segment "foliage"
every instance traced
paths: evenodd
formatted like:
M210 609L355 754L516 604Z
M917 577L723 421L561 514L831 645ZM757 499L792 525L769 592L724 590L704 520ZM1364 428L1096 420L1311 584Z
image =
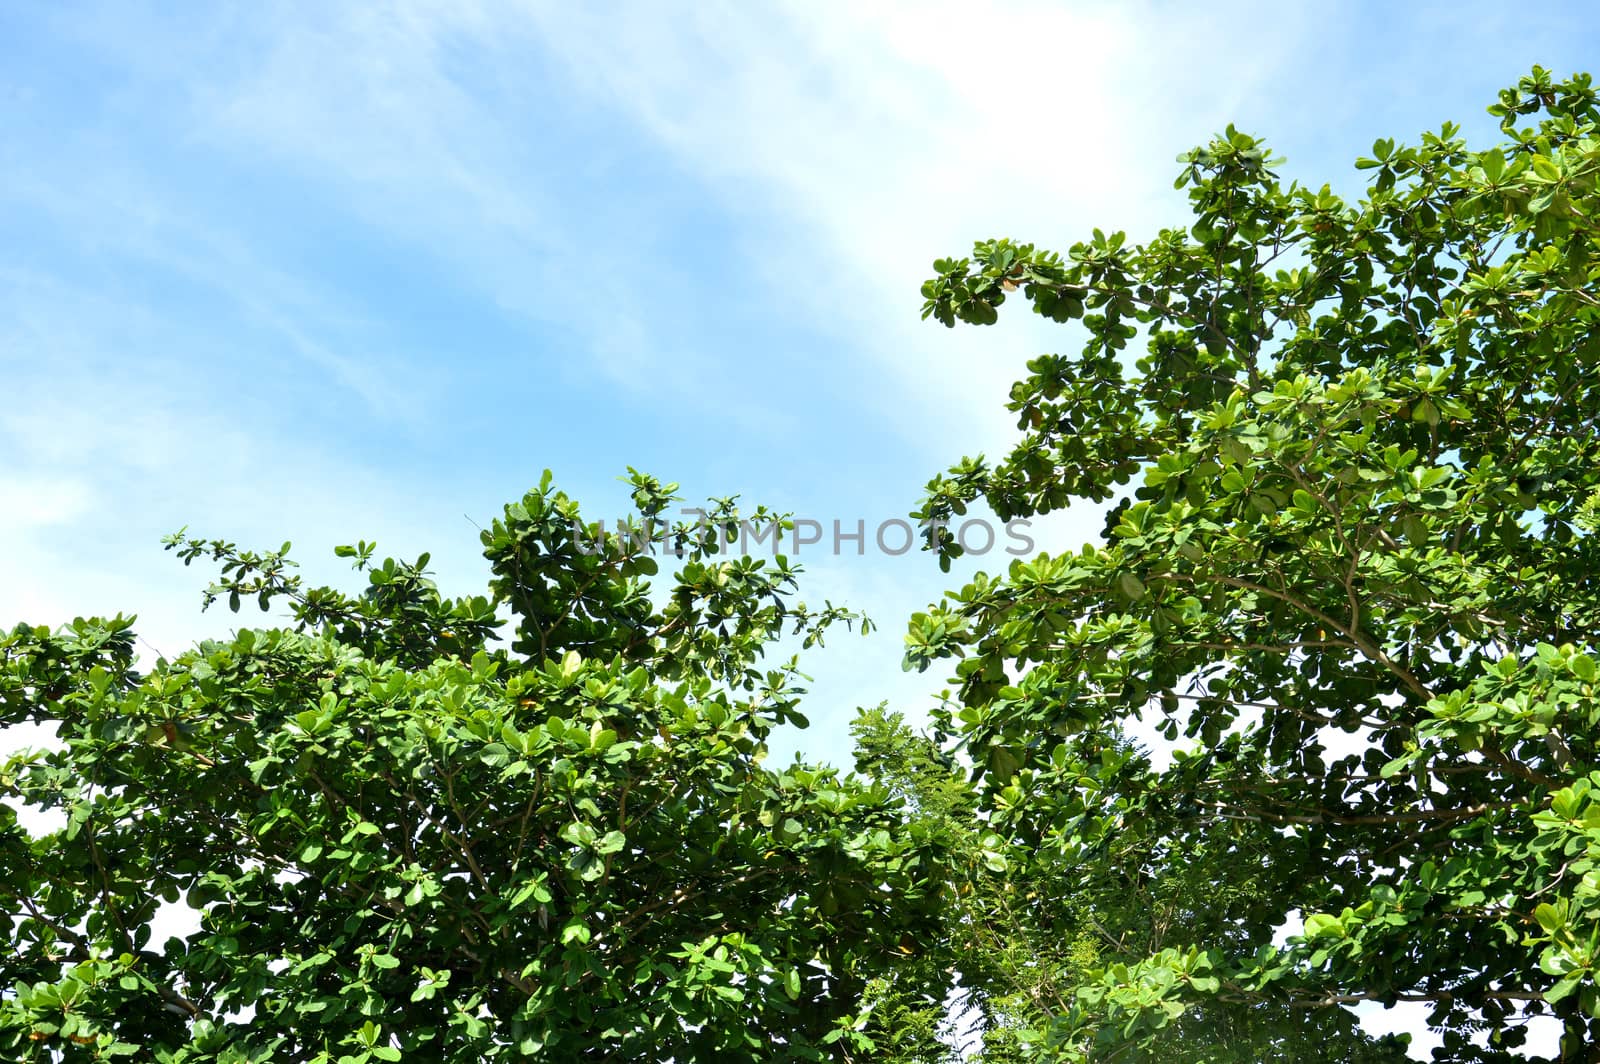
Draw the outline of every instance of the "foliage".
M1531 1014L1561 1016L1571 1059L1590 1059L1600 1041L1600 609L1594 515L1600 502L1600 189L1600 111L1588 76L1558 81L1539 68L1493 105L1505 142L1475 149L1450 124L1409 146L1381 139L1358 165L1371 179L1360 202L1280 180L1264 145L1235 129L1180 158L1195 218L1140 245L1098 231L1064 256L1002 239L977 244L973 257L939 261L924 288L926 317L989 324L1012 294L1084 336L1080 354L1039 356L1010 395L1023 437L1000 462L969 458L932 483L920 517L945 523L981 501L1005 519L1046 513L1078 500L1113 501L1103 542L981 576L911 622L909 664L956 658L957 710L943 720L982 777L983 816L1061 877L1050 889L1103 915L1118 889L1189 892L1169 933L1140 940L1137 956L1065 974L1072 1000L1037 1012L1036 1034L1065 1059L1128 1059L1198 1013L1252 1002L1318 1013L1358 1000L1430 1002L1447 1041L1437 1060L1509 1060ZM1160 727L1166 757L1130 752L1121 737L1142 713ZM1299 911L1304 931L1275 946L1273 933ZM1174 871L1192 862L1206 873L1193 883ZM959 545L935 540L947 564Z
M1064 256L1001 239L936 265L924 312L947 325L994 323L1009 295L1082 332L1080 354L1039 356L1011 395L1023 438L1000 462L968 458L931 484L919 516L946 566L961 548L935 531L977 504L1007 519L1111 501L1104 542L982 575L911 621L909 666L956 659L953 698L924 737L881 708L856 723L859 778L810 765L764 766L770 729L803 720L798 662L766 662L780 640L811 646L853 614L796 602L796 568L719 550L742 517L732 500L713 500L705 522L661 530L681 568L660 585L650 535L677 488L633 473L634 501L648 526L605 535L546 479L483 533L489 593L447 598L417 561L376 560L372 543L339 548L367 578L360 595L302 585L287 554L174 535L170 549L221 569L205 601L287 608L287 620L140 667L127 617L0 634L0 725L46 724L58 744L0 763L0 889L13 947L0 955L0 1055L19 1060L347 1064L402 1060L953 1060L949 1024L972 1025L983 1061L1395 1061L1402 1042L1362 1036L1343 1004L1429 1001L1447 1060L1513 1060L1530 1015L1561 1018L1566 1059L1600 1059L1600 592L1594 531L1600 526L1600 105L1588 79L1535 72L1495 103L1505 142L1473 149L1450 124L1414 144L1375 143L1363 200L1281 182L1263 145L1235 129L1181 159L1195 219L1142 245L1099 232ZM198 914L199 933L153 942L164 909ZM34 837L18 816L54 810L64 826ZM1130 738L1153 719L1163 739L1152 752Z
M959 969L963 991L955 1042L977 1043L975 1059L988 1064L1019 1064L1051 1055L1043 1042L1051 1017L1070 1010L1076 989L1109 964L1131 964L1169 942L1200 936L1237 937L1220 918L1219 899L1239 904L1271 896L1270 872L1258 861L1242 861L1232 838L1187 840L1187 849L1169 851L1158 864L1134 868L1121 861L1100 861L1086 871L1056 848L1037 848L1018 838L1004 838L975 816L982 796L935 738L913 733L900 716L879 710L863 713L856 723L858 769L900 793L950 853L953 889L942 942L925 951L926 963L947 963ZM1372 1039L1359 1030L1354 1016L1342 1010L1308 1010L1276 1002L1208 1000L1176 1016L1138 1053L1116 1058L1171 1062L1363 1062L1392 1064L1406 1059L1401 1038ZM1137 846L1135 829L1123 833L1116 846ZM1123 743L1112 756L1129 759L1131 752Z
M299 1061L858 1060L871 1053L869 986L942 976L914 966L909 943L934 936L943 879L939 841L905 818L888 790L797 763L778 772L762 766L765 737L777 722L798 719L796 665L762 668L761 652L785 633L810 644L850 614L795 603L788 563L716 556L715 525L739 516L724 499L705 524L674 529L682 569L657 605L645 580L657 567L642 540L588 528L548 477L481 536L494 575L489 597L444 598L426 575L427 560L374 563L372 544L343 548L370 582L360 596L301 586L286 552L252 553L178 534L168 544L186 559L218 562L223 573L208 598L289 605L288 626L246 630L137 670L130 619L80 620L57 632L21 624L0 640L0 721L53 724L61 744L0 765L0 900L15 930L0 960L0 1054L9 1060ZM199 933L155 944L151 929L164 905L197 911ZM34 839L16 821L19 804L64 813L63 829ZM674 488L635 474L635 501L650 519L665 509Z

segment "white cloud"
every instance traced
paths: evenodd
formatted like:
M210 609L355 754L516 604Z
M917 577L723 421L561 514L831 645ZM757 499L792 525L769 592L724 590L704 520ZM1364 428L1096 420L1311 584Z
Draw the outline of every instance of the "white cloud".
M67 523L85 514L91 506L91 494L86 484L75 478L53 480L37 476L0 474L0 517L17 529L31 529Z
M594 5L531 5L521 9L572 76L673 151L681 163L749 213L746 254L768 277L778 303L823 324L870 365L841 367L902 390L896 415L908 433L961 422L960 439L972 450L1009 436L1002 399L1024 356L1062 341L1062 333L1016 321L999 330L945 333L916 321L917 289L934 256L964 251L975 238L1007 234L1064 248L1096 226L1149 230L1178 215L1170 182L1173 155L1223 124L1242 95L1263 91L1305 31L1306 22L1294 12L1246 4L1214 6L915 3L786 5L780 15L746 5L708 3L683 11ZM497 39L518 41L518 15L502 8Z
M918 286L936 255L961 252L977 237L1008 234L1064 247L1096 225L1147 230L1182 213L1169 183L1173 155L1229 119L1242 99L1263 94L1305 37L1311 16L1251 2L1207 6L824 2L761 8L722 2L677 9L640 5L386 3L317 13L289 4L209 24L200 35L233 62L194 62L181 91L194 142L306 180L372 226L414 244L512 314L574 328L587 341L579 357L622 383L685 399L712 363L660 316L662 288L702 301L716 291L716 270L764 278L775 332L800 326L834 340L792 370L899 393L882 414L929 454L945 456L926 426L949 426L968 449L992 446L1010 433L1002 402L1023 358L1064 338L1019 313L998 330L949 332L917 322ZM678 248L653 239L650 184L683 176L701 182L718 210L736 219L723 260L681 262ZM676 173L639 172L630 202L572 204L591 169L615 169L606 141L582 132L619 123L637 129ZM148 31L131 33L117 55L136 67L150 64ZM330 346L282 329L311 359L334 364ZM750 387L727 398L762 411L783 406Z

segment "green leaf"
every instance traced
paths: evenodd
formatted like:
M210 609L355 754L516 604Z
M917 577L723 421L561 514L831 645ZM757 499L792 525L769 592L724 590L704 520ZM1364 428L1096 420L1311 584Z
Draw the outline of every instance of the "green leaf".
M1544 1000L1551 1004L1556 1004L1568 997L1578 989L1582 983L1583 977L1581 972L1563 978L1559 980L1543 993Z
M1567 915L1563 907L1559 909L1550 903L1540 903L1534 910L1535 919L1546 934L1552 934L1567 927Z

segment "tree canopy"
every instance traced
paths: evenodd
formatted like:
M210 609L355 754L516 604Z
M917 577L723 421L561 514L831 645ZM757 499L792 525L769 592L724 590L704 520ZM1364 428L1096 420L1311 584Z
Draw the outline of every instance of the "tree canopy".
M981 501L1005 518L1042 514L1081 500L1111 502L1103 541L979 577L912 621L907 660L917 667L956 657L956 701L942 725L974 761L991 821L1065 874L1040 904L1089 905L1104 890L1159 892L1190 864L1206 869L1170 932L1085 973L1061 1005L1033 1010L1040 1041L1068 1059L1124 1059L1196 1010L1259 1002L1315 1011L1360 1001L1432 1003L1448 1060L1504 1060L1521 1043L1526 1016L1552 1012L1564 1021L1568 1059L1600 1059L1600 794L1600 606L1594 524L1600 501L1600 140L1592 82L1535 71L1494 103L1504 141L1471 147L1452 124L1406 145L1384 138L1358 164L1370 181L1360 202L1280 179L1264 144L1234 129L1180 159L1194 219L1141 245L1099 232L1064 255L1001 239L935 265L923 313L945 323L992 324L1009 298L1083 336L1078 355L1040 355L1010 395L1023 437L1000 461L967 460L931 483L921 517L941 522ZM1161 759L1126 741L1135 720L1160 730ZM1299 913L1304 930L1277 944L1274 933Z
M679 528L682 569L658 604L646 583L657 564L641 541L601 534L547 478L482 534L494 576L489 596L443 598L425 572L427 561L374 563L371 544L343 548L370 581L360 596L302 586L284 550L259 554L179 535L168 544L184 557L221 566L209 597L289 604L290 624L204 644L142 672L134 668L129 620L81 621L55 632L21 624L0 641L0 720L55 723L60 747L9 761L0 772L0 902L12 920L12 948L0 954L0 1054L12 1060L339 1061L862 1059L869 983L898 974L915 940L933 935L944 877L937 842L904 821L887 789L799 763L777 772L761 765L769 729L798 715L795 663L763 667L760 653L786 630L808 645L851 616L833 606L811 611L793 599L794 573L785 562L715 557L715 530ZM163 903L188 905L202 916L198 935L153 942L152 925ZM19 829L11 800L65 813L65 828L36 839ZM636 476L636 503L652 518L667 505L672 487Z
M1457 127L1373 146L1361 199L1282 180L1264 144L1234 129L1180 158L1193 218L1141 244L1098 231L1063 255L1003 239L935 264L923 314L945 324L993 324L1010 299L1070 328L1076 355L1041 354L1010 394L1022 438L997 461L970 457L933 481L917 514L946 567L961 545L935 531L977 505L1009 520L1091 503L1108 511L1101 541L977 576L909 623L907 668L953 668L952 687L923 734L885 706L856 720L856 773L763 761L773 728L803 723L798 649L864 620L831 603L808 609L789 561L729 555L721 531L742 520L732 501L714 499L703 524L606 533L546 478L481 534L492 579L482 595L443 594L421 559L380 561L370 542L340 548L367 584L358 594L304 585L288 555L177 533L166 544L184 561L218 568L205 602L280 611L274 621L151 663L136 661L130 617L0 633L0 725L46 724L58 742L0 763L0 896L11 938L0 958L0 1055L23 1061L293 1062L870 1060L938 1064L956 1059L952 1023L981 1061L1398 1061L1405 1041L1362 1034L1345 1005L1425 1001L1445 1039L1436 1061L1517 1060L1530 1016L1560 1019L1565 1060L1600 1060L1600 450L1600 101L1588 78L1535 71L1496 101L1500 143L1470 146ZM655 528L678 487L634 472L633 503ZM197 915L197 933L154 941L169 907ZM22 812L55 811L59 829L25 831ZM663 540L678 570L658 577Z

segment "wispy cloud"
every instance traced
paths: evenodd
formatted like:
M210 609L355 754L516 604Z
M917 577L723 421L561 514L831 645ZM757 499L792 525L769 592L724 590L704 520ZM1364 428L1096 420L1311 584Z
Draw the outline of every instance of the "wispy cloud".
M210 19L199 34L231 62L201 62L161 99L182 109L185 144L209 146L245 172L271 173L445 267L505 312L571 332L583 363L623 384L704 406L695 379L737 367L749 383L716 404L778 417L782 406L754 385L773 376L762 360L682 342L710 316L736 316L754 298L771 332L816 336L810 348L782 362L785 371L837 378L837 391L897 389L902 400L885 413L915 447L930 423L963 424L973 438L992 443L1008 433L999 403L1022 358L1060 337L1020 320L992 333L945 335L916 323L917 287L933 256L963 250L975 237L1007 233L1066 245L1096 224L1148 230L1172 214L1171 155L1231 116L1240 100L1263 93L1301 44L1309 23L1291 12L1243 2L1212 7L928 3L745 5L707 2L688 9L505 2L492 4L390 3L312 12L294 4ZM688 180L716 207L700 230L662 232L663 212L701 209L655 191ZM159 19L106 46L130 65L176 27ZM337 374L351 375L326 346L285 327L290 342Z
M975 391L999 400L1025 354L1061 338L1020 322L996 332L947 336L916 324L917 286L938 254L959 253L978 237L1007 234L1067 245L1096 225L1148 230L1173 214L1172 155L1228 118L1240 98L1264 91L1308 29L1294 12L1243 4L1215 6L904 3L785 5L779 14L730 3L707 3L684 12L594 5L531 5L503 15L501 40L535 40L564 63L572 78L661 143L751 220L740 251L765 277L778 311L820 325L850 356L816 368L872 378L902 390L898 413L908 433L937 421L966 421L979 439L1004 435L998 414L974 410ZM530 38L514 32L522 14L536 27Z
M5 514L14 527L29 530L61 525L83 516L89 511L91 494L83 482L75 477L50 478L33 475L0 474L0 514Z

